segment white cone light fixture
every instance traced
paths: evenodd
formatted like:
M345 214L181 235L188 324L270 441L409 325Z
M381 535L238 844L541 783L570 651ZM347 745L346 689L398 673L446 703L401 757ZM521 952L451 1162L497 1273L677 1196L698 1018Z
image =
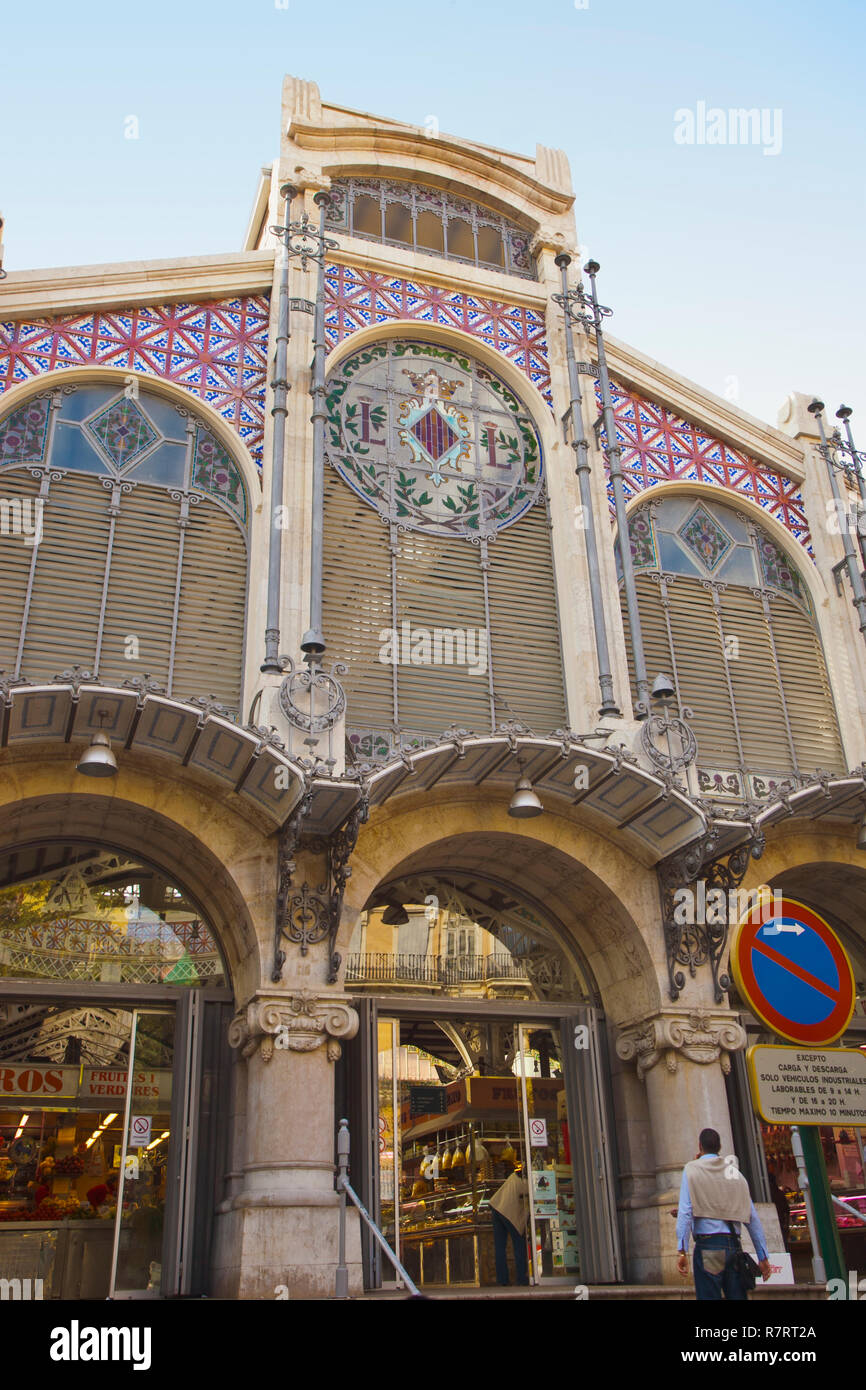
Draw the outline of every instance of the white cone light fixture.
M516 818L531 818L543 813L543 806L539 798L533 789L530 780L525 776L521 776L516 785L508 810L509 816Z
M100 730L93 735L89 746L82 755L75 769L83 775L94 777L106 777L116 775L118 769L116 760L112 751L109 736L102 731L103 720L108 717L108 711L99 711Z

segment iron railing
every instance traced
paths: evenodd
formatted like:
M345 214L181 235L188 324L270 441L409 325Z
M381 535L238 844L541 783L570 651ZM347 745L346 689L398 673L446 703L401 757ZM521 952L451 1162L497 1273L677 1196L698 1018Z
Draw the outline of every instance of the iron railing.
M474 955L435 956L401 953L366 952L350 954L347 959L346 983L367 983L372 982L422 984L444 986L466 983L479 983L505 979L527 981L529 975L520 960L503 953L488 956Z

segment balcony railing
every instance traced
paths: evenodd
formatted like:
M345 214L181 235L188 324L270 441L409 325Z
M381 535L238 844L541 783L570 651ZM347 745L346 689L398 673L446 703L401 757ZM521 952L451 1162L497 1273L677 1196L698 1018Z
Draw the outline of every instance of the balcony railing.
M353 953L347 957L346 983L397 983L445 986L466 983L479 983L504 979L525 981L529 978L521 962L506 954L496 954L484 957L479 955L461 955L438 957L423 955L377 952L373 953Z

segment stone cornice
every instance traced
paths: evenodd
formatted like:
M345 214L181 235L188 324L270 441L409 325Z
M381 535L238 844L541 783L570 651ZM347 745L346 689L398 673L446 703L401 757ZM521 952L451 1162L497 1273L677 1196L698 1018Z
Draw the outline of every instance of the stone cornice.
M307 988L282 993L257 991L246 1007L238 1011L229 1027L228 1039L231 1046L240 1049L244 1058L250 1058L259 1048L263 1062L269 1062L276 1051L314 1051L324 1044L329 1060L336 1061L341 1055L340 1039L355 1037L359 1024L358 1014L346 997L330 994L320 995Z
M6 318L49 317L92 308L186 301L218 301L244 294L270 292L273 278L274 250L258 250L179 259L113 263L10 272L0 284L0 316Z
M605 334L605 343L611 376L648 398L671 409L727 443L798 482L804 481L806 468L804 448L789 436L739 409L731 403L714 395L656 360L614 337ZM594 345L590 348L591 356L595 356Z
M370 156L384 154L393 156L395 173L399 167L400 157L429 164L434 171L438 164L447 167L453 180L453 170L460 170L473 179L484 179L532 208L554 215L566 215L572 208L575 196L570 192L556 190L517 168L500 155L443 135L430 139L421 128L395 126L378 122L361 125L320 125L301 120L294 117L289 128L289 138L300 148L338 154L364 150ZM351 162L342 158L336 165L326 167L328 173L338 176L343 165ZM360 169L376 161L369 157L352 163ZM380 173L387 175L387 166L381 166Z
M669 1072L676 1073L681 1057L699 1065L709 1065L718 1061L724 1073L730 1072L730 1053L745 1048L747 1035L737 1015L725 1010L695 1008L689 1010L665 1011L649 1019L643 1020L622 1029L616 1043L617 1055L625 1062L635 1061L638 1078L643 1081L647 1073L663 1059Z

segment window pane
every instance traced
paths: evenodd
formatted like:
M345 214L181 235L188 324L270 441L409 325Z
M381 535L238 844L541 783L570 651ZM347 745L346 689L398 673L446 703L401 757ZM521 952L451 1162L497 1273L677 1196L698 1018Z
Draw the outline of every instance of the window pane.
M478 248L478 257L479 261L499 266L503 265L503 249L501 233L495 227L480 226L477 234Z
M418 246L440 252L444 252L444 231L441 218L429 210L418 214L416 224L416 237Z
M391 203L386 207L385 222L385 235L388 240L400 242L409 245L413 245L411 210L402 204Z
M381 237L381 214L378 200L362 195L355 200L353 210L353 230L363 235Z
M448 255L474 261L475 257L474 241L471 226L460 218L449 219L447 230L448 246Z

